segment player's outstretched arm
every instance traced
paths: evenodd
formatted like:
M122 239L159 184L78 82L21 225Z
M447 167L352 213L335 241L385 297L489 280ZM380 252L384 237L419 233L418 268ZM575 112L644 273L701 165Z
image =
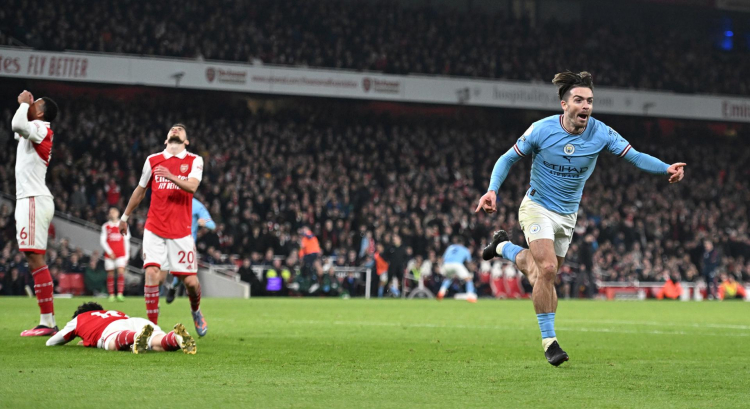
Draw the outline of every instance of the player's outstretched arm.
M481 197L475 212L477 212L481 209L490 214L496 212L496 196L500 186L507 176L512 165L522 157L518 152L516 144L497 160L493 168L488 192Z
M670 165L668 165L659 159L647 154L637 151L629 145L621 155L624 159L644 171L655 174L669 175L669 183L676 183L682 180L684 176L684 168L686 164L681 162Z
M74 320L69 321L63 329L59 331L54 335L46 342L46 346L52 346L63 345L73 340L76 336L75 330L77 325L77 318L72 319Z
M124 212L123 212L119 226L119 230L122 235L126 235L128 232L128 226L127 221L130 215L139 205L141 201L145 198L146 192L146 188L138 185L135 189L132 195Z

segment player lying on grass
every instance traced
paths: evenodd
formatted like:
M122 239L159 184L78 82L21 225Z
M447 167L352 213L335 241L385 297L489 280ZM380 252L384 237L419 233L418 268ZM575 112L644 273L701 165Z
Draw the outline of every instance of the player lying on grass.
M132 318L120 311L104 310L102 306L94 302L88 302L79 306L75 312L72 320L67 323L65 327L48 340L47 346L63 345L78 337L83 338L78 344L88 347L93 347L111 351L131 351L136 354L141 354L149 350L158 352L182 350L185 354L195 354L197 350L195 342L182 324L176 324L173 331L166 333L158 326L143 318Z

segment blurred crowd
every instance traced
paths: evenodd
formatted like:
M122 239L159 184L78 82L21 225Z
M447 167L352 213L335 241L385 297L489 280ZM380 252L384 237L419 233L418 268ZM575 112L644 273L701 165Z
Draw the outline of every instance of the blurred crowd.
M550 82L552 74L564 68L594 72L596 85L693 93L749 94L750 80L746 73L750 67L750 51L742 35L729 40L735 43L734 51L723 51L717 47L717 38L707 24L692 25L689 30L665 20L652 24L643 17L638 25L588 16L580 20L535 22L479 10L461 11L435 6L409 7L394 1L370 2L334 0L316 1L275 0L208 1L188 0L103 2L91 0L55 2L40 0L8 0L0 11L0 44L13 45L23 44L44 50L77 50L245 62L253 64L271 64L363 70L399 74L426 74Z
M247 268L266 265L255 279L266 280L270 265L285 287L299 275L308 278L291 291L309 291L315 285L324 287L331 266L375 267L376 252L383 255L397 281L439 271L440 257L455 235L464 238L477 261L492 232L500 227L512 232L513 242L526 245L515 214L528 185L530 161L516 163L500 191L498 214L474 213L479 196L486 191L492 166L529 124L529 116L515 111L465 110L450 116L398 116L371 112L362 105L338 102L307 103L273 112L250 112L244 104L194 100L190 105L168 102L190 98L188 93L139 103L80 99L57 101L65 110L53 127L56 135L47 181L55 197L55 209L101 225L111 205L122 210L136 185L147 155L162 150L171 123L186 122L191 151L202 155L206 163L204 177L196 197L205 204L218 228L199 230L197 245L203 261L210 264L242 263ZM685 182L671 186L664 177L646 174L621 159L603 152L584 193L574 240L560 275L560 288L574 296L594 291L594 281L664 281L673 275L687 281L703 280L703 275L731 275L741 282L750 282L750 242L748 231L750 192L750 150L744 140L719 135L700 123L609 117L603 118L637 148L669 162L688 162ZM15 142L6 126L0 130L0 190L14 193ZM310 274L297 274L305 268L299 253L302 229L307 227L318 240L322 257L320 266ZM14 229L11 209L3 209L2 269L12 277ZM89 259L80 254L74 263L72 251L49 252L50 264L68 271L73 264L85 269ZM130 218L133 237L142 237L148 198ZM487 274L503 272L502 264L473 263L478 282L489 283ZM362 277L356 276L347 284L363 290ZM10 123L13 108L2 111L2 123ZM440 285L434 277L427 280L429 285Z

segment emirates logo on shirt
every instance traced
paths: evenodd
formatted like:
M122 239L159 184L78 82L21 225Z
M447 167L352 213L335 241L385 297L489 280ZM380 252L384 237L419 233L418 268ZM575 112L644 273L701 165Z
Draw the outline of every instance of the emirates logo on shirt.
M188 164L182 164L180 167L180 172L183 173L187 172L189 167Z

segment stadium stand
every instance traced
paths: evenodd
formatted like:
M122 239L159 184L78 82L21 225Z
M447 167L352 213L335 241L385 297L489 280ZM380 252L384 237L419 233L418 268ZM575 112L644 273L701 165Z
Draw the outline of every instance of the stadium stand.
M406 107L393 105L334 101L279 101L277 108L252 112L243 98L224 94L195 98L195 92L166 91L131 101L105 98L106 90L96 97L59 98L65 112L56 124L55 152L47 178L59 210L98 224L104 222L109 205L123 208L136 184L146 155L161 150L169 124L178 120L187 122L192 140L189 149L204 156L206 163L203 183L196 196L207 206L218 226L215 232L202 231L197 242L202 259L209 264L225 263L232 253L268 266L278 254L292 270L297 265L298 228L311 226L329 260L345 259L347 267L372 263L374 242L390 243L393 235L400 234L412 257L435 261L456 234L469 238L475 252L484 246L492 231L501 226L512 231L515 242L524 243L515 213L528 184L528 172L517 168L502 186L499 214L490 216L472 213L495 161L529 125L528 112L456 108ZM748 167L750 152L728 129L711 123L601 116L639 149L670 161L685 160L692 183L669 186L665 178L647 175L611 155L603 154L586 188L576 233L561 279L573 284L582 264L604 281L663 281L676 272L683 280L694 281L701 277L702 239L713 240L722 253L721 271L734 275L741 282L750 282L750 240L748 232L750 193ZM2 192L13 193L14 140L8 129L0 129ZM13 263L14 232L11 212L5 209L0 268L9 273ZM134 237L142 235L146 204L131 218ZM9 123L14 109L9 106L1 112L4 123ZM68 255L61 260L61 270L70 261ZM257 256L269 253L265 264ZM529 168L528 160L515 166ZM81 254L81 265L89 263Z
M747 95L750 91L750 49L745 38L733 38L731 50L723 50L717 41L718 26L706 20L708 10L683 11L678 27L672 19L655 11L645 12L647 5L621 11L615 20L594 11L610 8L607 4L593 4L585 19L562 22L551 20L536 23L529 19L510 17L505 13L423 6L407 7L395 1L377 2L345 1L302 2L290 0L239 1L228 3L216 0L102 2L91 0L52 2L40 0L8 0L0 13L0 45L23 45L46 50L71 50L245 62L253 64L271 64L363 70L399 74L420 74L504 79L548 82L550 74L564 68L594 72L597 85L625 88L667 90L679 92ZM26 10L40 10L33 19L26 18ZM585 61L585 67L580 67L578 61Z

